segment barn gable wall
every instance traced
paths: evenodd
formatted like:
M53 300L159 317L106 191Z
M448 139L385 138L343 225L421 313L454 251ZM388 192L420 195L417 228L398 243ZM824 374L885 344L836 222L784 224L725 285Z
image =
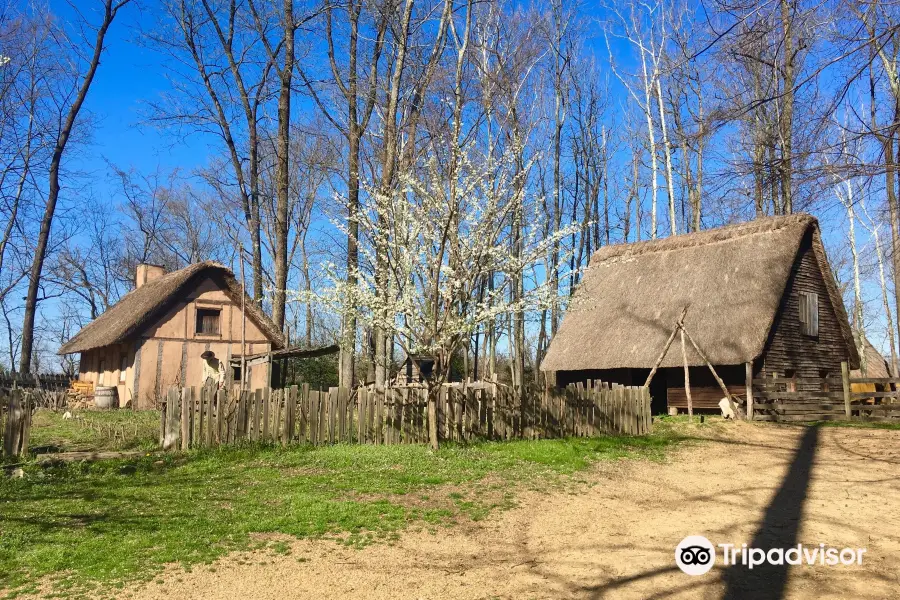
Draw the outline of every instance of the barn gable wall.
M807 234L794 263L779 310L776 315L763 355L756 368L762 376L787 375L792 372L799 378L819 378L825 373L839 377L842 361L849 361L850 354L832 303L828 301L828 294L823 275L811 246L811 234ZM799 292L813 292L819 295L819 331L816 339L802 334L799 313Z

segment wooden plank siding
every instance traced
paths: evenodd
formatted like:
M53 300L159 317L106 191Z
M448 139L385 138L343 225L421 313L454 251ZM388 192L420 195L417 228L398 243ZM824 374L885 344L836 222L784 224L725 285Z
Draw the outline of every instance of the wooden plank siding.
M756 376L793 375L798 379L800 386L808 385L804 380L811 382L827 376L840 378L841 362L849 360L850 351L842 334L837 315L831 303L823 300L829 298L823 274L812 248L812 233L807 233L802 242L771 330L761 359L757 360ZM802 334L800 293L818 294L818 335L814 337Z
M722 389L717 386L708 386L696 387L692 385L691 388L692 404L694 409L701 409L705 410L710 409L719 410L719 402L724 396ZM668 406L686 410L687 408L687 399L685 387L670 387L667 391L667 398ZM731 395L742 397L746 394L744 386L738 385L726 385Z

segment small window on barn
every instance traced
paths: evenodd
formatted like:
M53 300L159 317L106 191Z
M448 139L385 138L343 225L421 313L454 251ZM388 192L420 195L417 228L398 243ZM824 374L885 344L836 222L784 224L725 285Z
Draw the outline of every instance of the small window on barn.
M221 311L217 309L198 308L196 312L196 333L204 335L218 335L220 332L220 315Z
M119 373L120 383L125 383L126 379L127 369L127 355L123 353L120 357L120 368L119 366L120 375Z
M807 336L814 337L818 336L819 323L818 300L818 293L802 292L799 295L799 318L801 326L801 333Z

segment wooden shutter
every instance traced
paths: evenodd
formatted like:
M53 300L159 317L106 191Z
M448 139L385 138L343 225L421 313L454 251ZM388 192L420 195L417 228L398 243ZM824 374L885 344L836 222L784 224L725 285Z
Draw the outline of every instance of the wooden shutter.
M818 293L802 292L798 294L799 304L799 320L801 324L801 334L813 337L818 337L818 324L819 320L818 311Z
M196 332L200 334L213 335L220 333L219 319L221 311L212 309L203 309L197 308L196 328Z
M809 311L809 335L813 337L818 337L819 322L818 299L818 294L810 292L807 304Z

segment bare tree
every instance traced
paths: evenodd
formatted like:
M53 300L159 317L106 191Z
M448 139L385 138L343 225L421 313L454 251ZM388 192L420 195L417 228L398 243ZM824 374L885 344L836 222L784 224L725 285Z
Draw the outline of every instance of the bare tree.
M246 5L235 0L167 0L162 4L161 18L155 29L144 34L152 47L165 53L171 60L167 64L172 74L172 88L161 101L152 103L150 122L163 126L175 125L191 132L211 132L221 139L227 155L224 167L204 170L205 179L225 198L235 198L241 208L243 221L250 238L252 294L256 302L263 302L263 259L260 235L260 151L264 111L272 96L273 62L266 51L255 23Z
M78 74L78 79L72 89L74 93L63 100L63 104L66 108L56 136L49 171L48 194L37 240L30 274L23 321L20 366L20 372L31 372L34 335L34 326L41 280L55 212L60 193L60 171L64 153L99 66L106 35L120 9L132 0L103 0L102 20L96 28L96 34L89 56L76 51L76 59L87 65Z

